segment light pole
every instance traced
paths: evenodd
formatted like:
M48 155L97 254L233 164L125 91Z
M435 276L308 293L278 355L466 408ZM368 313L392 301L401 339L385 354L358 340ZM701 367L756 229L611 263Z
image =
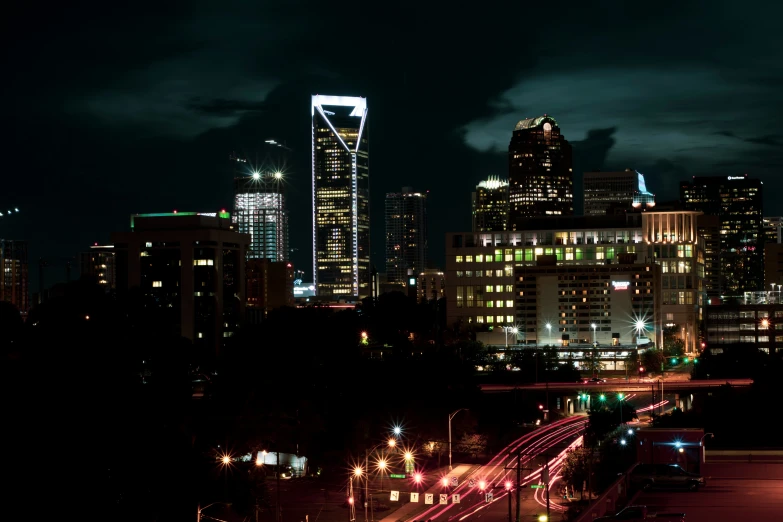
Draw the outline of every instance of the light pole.
M709 438L714 438L714 433L709 432L711 433L706 433L701 437L700 441L700 445L702 448L702 463L706 463L706 450L703 443L705 437L709 435L711 437Z
M550 323L546 323L545 327L547 328L548 332L548 338L549 344L551 347L552 343L551 334L551 329L552 327Z
M620 392L617 396L619 400L620 420L620 424L622 424L622 420L623 416L622 413L624 394Z
M452 462L452 441L451 422L454 417L460 412L464 410L469 410L466 408L461 408L452 413L448 417L448 424L449 446L449 471L453 471Z
M505 326L503 327L505 334L505 347L507 351L508 349L508 334L510 330L515 336L518 332L518 328L516 327Z
M365 477L365 522L369 521L368 513L369 497L369 480L370 476L369 471L368 460L369 454L373 452L377 449L384 444L388 445L390 447L394 447L396 443L395 439L389 438L386 443L381 443L376 445L369 450L365 450L365 465L364 469L366 474Z

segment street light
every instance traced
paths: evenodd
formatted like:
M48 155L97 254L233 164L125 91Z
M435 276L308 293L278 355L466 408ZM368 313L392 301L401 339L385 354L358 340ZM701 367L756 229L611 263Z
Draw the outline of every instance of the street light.
M548 339L550 347L552 345L551 334L551 328L552 328L550 323L546 323L545 327L547 328L548 332Z
M508 335L509 331L516 335L519 331L517 327L503 326L505 327L502 327L505 333L505 345L506 351L508 348Z
M617 396L619 400L620 420L620 424L622 424L622 420L623 416L622 413L623 407L622 405L624 397L625 397L623 393L619 393Z
M703 443L705 437L709 435L711 437L709 438L714 438L714 433L708 432L710 433L705 433L701 438L699 443L702 448L702 462L705 463L706 461L706 450Z
M385 444L391 448L395 446L397 441L391 438L384 443L379 443L369 450L365 450L365 464L364 468L367 472L365 475L365 522L369 521L368 511L369 499L369 481L370 477L369 470L369 454L372 453L380 447Z
M464 410L469 410L466 408L461 408L452 413L448 417L448 424L449 446L449 471L453 471L452 462L452 439L451 422L454 417L460 412Z

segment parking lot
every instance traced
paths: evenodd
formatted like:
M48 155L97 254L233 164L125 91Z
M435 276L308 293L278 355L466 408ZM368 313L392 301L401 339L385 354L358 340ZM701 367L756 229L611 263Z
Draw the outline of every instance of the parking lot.
M758 480L713 478L708 480L706 487L695 492L676 490L652 490L643 492L634 500L634 504L647 506L651 512L685 512L687 521L733 522L745 520L749 521L780 520L783 512L783 480Z

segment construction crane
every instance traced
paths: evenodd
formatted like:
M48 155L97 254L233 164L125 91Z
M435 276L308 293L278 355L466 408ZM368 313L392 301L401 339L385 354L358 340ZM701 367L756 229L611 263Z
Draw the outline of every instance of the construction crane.
M8 210L4 212L5 211L0 210L0 217L9 216L20 212L18 207L14 207L12 210Z

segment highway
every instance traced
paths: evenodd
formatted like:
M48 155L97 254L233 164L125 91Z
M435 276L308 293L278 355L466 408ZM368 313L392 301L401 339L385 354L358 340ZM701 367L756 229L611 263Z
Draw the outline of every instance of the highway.
M565 391L574 393L596 391L607 389L622 392L642 392L649 391L651 385L657 383L657 380L650 380L646 382L635 382L632 378L629 383L622 379L615 379L602 383L553 383L519 384L512 385L504 384L483 384L479 386L481 390L488 393L512 391L516 390ZM674 380L670 381L664 380L664 386L672 391L706 389L719 387L728 384L732 386L745 387L753 384L753 379L730 379L728 380L692 380L688 381Z

